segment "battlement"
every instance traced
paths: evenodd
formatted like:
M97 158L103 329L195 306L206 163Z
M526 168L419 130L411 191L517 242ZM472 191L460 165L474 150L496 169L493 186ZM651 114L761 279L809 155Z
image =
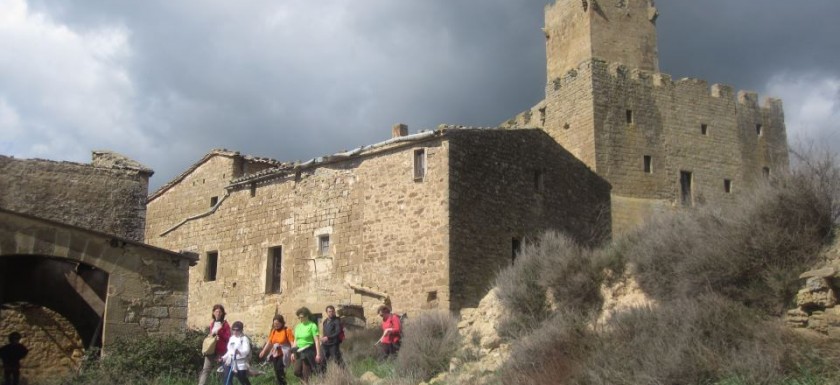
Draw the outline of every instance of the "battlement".
M719 102L728 103L737 103L743 107L771 112L782 112L782 102L780 98L767 97L759 102L759 96L755 91L741 90L736 91L731 85L716 83L709 85L706 80L688 77L679 79L675 81L670 74L643 70L636 68L632 68L622 63L615 62L611 63L601 59L593 58L579 63L576 67L570 69L561 77L552 79L548 87L557 90L570 83L584 79L601 79L601 81L617 82L624 86L650 88L654 91L661 90L678 94L706 95L709 99L719 99Z

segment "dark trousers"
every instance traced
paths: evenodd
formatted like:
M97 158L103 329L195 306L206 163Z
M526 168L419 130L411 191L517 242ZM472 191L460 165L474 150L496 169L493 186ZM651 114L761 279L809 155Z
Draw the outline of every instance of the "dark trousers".
M310 347L301 352L296 353L296 360L294 366L294 374L304 382L307 383L310 377L316 370L316 362L315 358L316 354L316 350L314 346L310 346Z
M18 385L20 377L20 372L18 368L4 368L4 385Z
M330 360L334 360L335 363L341 366L345 365L344 364L342 356L340 349L340 343L333 344L326 344L322 345L325 355L325 360L324 365L326 365Z
M283 361L283 355L276 357L272 357L274 371L276 380L278 385L286 385L285 371L285 367Z
M384 359L396 357L396 355L399 349L399 344L381 343L380 345L382 358Z
M246 369L247 370L242 370L234 371L232 375L236 377L240 384L245 385L251 385L250 381L248 377L248 370ZM227 370L232 370L232 368L228 367L227 366L225 373L227 373Z

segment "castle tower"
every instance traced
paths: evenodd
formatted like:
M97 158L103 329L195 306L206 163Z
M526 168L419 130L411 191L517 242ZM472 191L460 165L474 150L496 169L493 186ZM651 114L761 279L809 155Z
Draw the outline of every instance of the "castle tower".
M560 77L582 62L594 58L610 62L622 63L629 68L636 68L648 71L658 71L658 59L655 23L657 12L652 0L558 0L553 4L547 5L545 11L545 26L548 82Z

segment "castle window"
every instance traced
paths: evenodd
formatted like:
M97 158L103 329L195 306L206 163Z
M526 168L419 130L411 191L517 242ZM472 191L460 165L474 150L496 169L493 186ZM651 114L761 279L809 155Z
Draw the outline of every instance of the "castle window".
M214 281L217 279L218 259L218 251L211 251L206 254L207 259L206 259L204 279L206 281Z
M693 206L692 187L692 173L685 171L680 171L680 175L681 203L684 206Z
M318 245L317 243L318 251L319 256L328 256L330 247L330 236L327 234L318 236Z
M634 123L633 111L628 109L627 111L626 109L626 122L627 124L631 124Z
M727 193L731 193L732 183L730 179L724 179L724 192Z
M521 252L521 239L519 238L514 237L513 239L512 237L511 247L512 253L511 258L511 262L513 263Z
M257 187L255 182L252 182L250 185L250 195L251 197L255 197L256 193L256 187Z
M756 127L756 132L757 136L762 136L763 132L763 128L761 124L756 124L755 129Z
M763 167L762 169L763 175L765 178L769 178L770 174L770 170L769 167Z
M218 202L218 196L215 196L210 198L210 206L211 208L215 206Z
M644 155L643 158L643 169L645 173L652 173L652 157L648 155Z
M426 172L426 156L425 149L415 149L413 154L414 172L414 181L422 181L425 176Z
M267 279L266 292L276 294L281 292L282 253L282 246L268 248L267 275L266 274Z
M701 124L701 135L708 135L708 128L707 124Z
M533 179L535 191L539 193L543 192L544 190L544 171L539 169L538 169L534 171L534 179Z

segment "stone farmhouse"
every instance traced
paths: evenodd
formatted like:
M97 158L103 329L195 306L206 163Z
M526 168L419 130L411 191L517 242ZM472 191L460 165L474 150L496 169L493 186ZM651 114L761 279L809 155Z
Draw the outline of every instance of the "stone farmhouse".
M216 149L147 199L146 243L164 248L198 253L201 261L190 270L189 324L203 325L213 303L224 303L232 316L263 329L276 311L289 316L300 305L319 311L327 304L340 304L364 321L378 304L391 302L398 311L429 309L458 309L477 305L498 270L510 263L524 239L549 228L566 232L583 243L594 243L633 227L655 212L706 204L725 207L757 181L788 168L787 142L781 101L772 98L759 104L757 94L695 79L674 80L659 71L655 24L658 14L652 0L558 0L545 8L547 75L545 100L492 130L445 125L409 136L405 125L395 125L391 140L294 165Z

